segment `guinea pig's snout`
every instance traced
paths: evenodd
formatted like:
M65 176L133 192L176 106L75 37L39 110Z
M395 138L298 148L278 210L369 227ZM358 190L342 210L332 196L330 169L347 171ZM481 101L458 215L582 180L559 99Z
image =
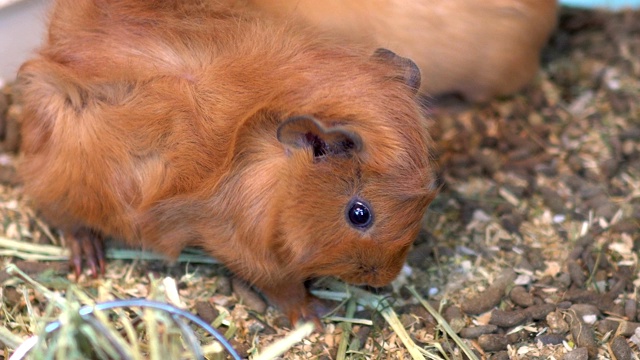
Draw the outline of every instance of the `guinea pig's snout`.
M374 287L382 287L387 285L397 277L401 270L406 256L406 252L404 247L399 253L396 248L372 247L370 243L366 245L349 252L344 252L342 257L335 262L333 267L334 272L326 275L333 275L348 283L358 285L366 285Z
M364 264L360 264L358 270L359 273L363 275L361 276L366 279L373 279L377 278L378 272L378 267L374 265ZM369 283L369 281L366 282Z
M396 276L397 274L374 262L359 262L355 267L351 273L345 276L342 276L342 279L347 282L358 285L366 285L374 287L381 287L386 285L392 281Z

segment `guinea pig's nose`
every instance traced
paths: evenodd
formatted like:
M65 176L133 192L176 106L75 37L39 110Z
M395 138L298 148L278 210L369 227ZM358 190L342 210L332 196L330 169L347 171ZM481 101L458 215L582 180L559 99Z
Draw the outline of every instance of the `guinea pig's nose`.
M374 277L377 275L378 271L377 267L374 265L360 265L360 269L363 274L369 276Z
M367 285L374 287L378 287L386 285L387 281L381 275L378 266L374 265L366 265L360 264L360 272L362 276L363 282Z

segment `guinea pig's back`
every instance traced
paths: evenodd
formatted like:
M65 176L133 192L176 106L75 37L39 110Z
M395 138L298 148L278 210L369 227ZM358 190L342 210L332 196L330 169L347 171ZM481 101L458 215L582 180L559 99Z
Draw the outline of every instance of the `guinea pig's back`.
M132 239L135 232L129 220L133 210L152 198L153 194L165 191L170 172L161 150L167 140L166 134L167 124L162 116L152 119L155 113L174 111L161 105L151 105L141 99L137 92L142 91L138 84L131 87L108 85L103 89L97 84L76 79L50 60L38 59L26 64L21 71L20 80L24 96L24 112L22 126L23 142L19 173L24 183L25 191L36 203L50 222L64 229L72 228L80 224Z
M126 1L72 1L62 0L57 2L52 10L47 40L36 57L23 65L18 78L24 100L22 159L18 168L27 192L51 223L65 229L83 225L128 239L136 239L135 218L137 214L160 198L187 191L197 185L204 176L209 176L223 161L226 153L211 151L210 138L192 136L203 123L193 99L192 77L198 67L207 62L214 52L204 47L203 42L211 39L211 24L205 24L200 12L193 22L178 21L172 11L177 2L164 2L165 7L152 12L144 2ZM189 31L193 38L183 36Z
M230 7L206 1L141 1L59 0L53 8L47 39L36 57L23 65L19 74L19 82L24 95L23 156L19 170L25 186L25 191L53 225L67 229L81 225L137 242L139 219L159 201L200 191L203 186L215 187L219 178L228 173L239 127L260 108L292 105L277 94L290 94L304 87L283 85L282 81L306 81L300 70L313 72L312 64L323 59L349 73L352 65L338 58L364 60L342 47L318 42L315 36L291 30L287 24L275 24L235 13Z

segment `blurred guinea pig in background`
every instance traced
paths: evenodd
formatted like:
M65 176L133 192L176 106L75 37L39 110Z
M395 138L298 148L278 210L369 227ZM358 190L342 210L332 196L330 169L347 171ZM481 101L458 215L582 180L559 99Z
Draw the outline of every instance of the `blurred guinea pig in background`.
M422 73L422 92L429 95L458 94L470 101L481 102L517 91L533 79L539 67L540 52L555 27L557 18L557 0L329 0L245 0L248 6L285 19L301 20L307 23L332 32L341 37L369 45L373 48L385 47L416 62Z

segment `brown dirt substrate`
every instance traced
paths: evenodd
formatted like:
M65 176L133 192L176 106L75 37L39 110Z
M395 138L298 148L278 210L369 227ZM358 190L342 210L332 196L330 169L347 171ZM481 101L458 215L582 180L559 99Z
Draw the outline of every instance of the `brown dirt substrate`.
M489 358L626 359L640 351L640 314L638 307L640 232L640 11L611 14L563 9L559 28L544 54L543 68L535 83L517 95L481 106L445 106L435 98L430 100L443 188L425 220L425 229L407 260L411 271L394 285L413 285L426 298L441 308L441 313L456 332L470 344L478 356ZM120 295L146 296L152 275L178 278L178 290L188 309L213 322L224 310L235 325L233 345L245 354L255 347L261 348L288 333L288 324L276 310L256 311L251 308L264 308L264 303L247 288L232 281L222 267L177 265L172 267L156 262L111 261L105 277ZM39 243L60 244L59 237L38 219L22 197L13 166L19 139L16 120L20 107L9 86L0 97L0 183L0 230L3 237ZM401 320L418 346L430 346L438 342L451 358L462 358L456 344L443 334L435 321L402 286L391 297ZM374 320L372 326L353 325L352 358L410 358L400 341L375 312L361 309L354 317ZM334 324L329 325L289 351L285 358L334 359L342 329ZM10 320L28 311L17 283L1 274L3 307L0 325L20 331ZM23 263L18 265L33 275L46 274L40 280L52 289L62 290L67 285L64 266L46 266ZM32 300L44 308L47 299L32 293ZM91 288L96 282L81 278L80 284ZM2 263L19 261L6 255ZM247 300L239 301L238 292Z

